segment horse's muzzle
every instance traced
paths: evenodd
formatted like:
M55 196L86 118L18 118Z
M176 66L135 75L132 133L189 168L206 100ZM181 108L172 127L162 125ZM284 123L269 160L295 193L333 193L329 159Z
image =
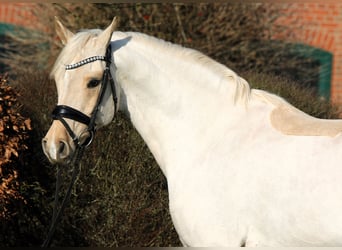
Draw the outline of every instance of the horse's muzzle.
M52 164L59 163L67 163L69 158L72 153L71 152L72 150L69 144L65 141L64 140L52 141L47 138L43 138L42 141L42 146L44 153L49 160Z
M73 141L67 133L63 125L58 121L54 121L46 135L42 140L42 148L44 153L51 163L55 164L56 163L67 163L75 151L75 147Z

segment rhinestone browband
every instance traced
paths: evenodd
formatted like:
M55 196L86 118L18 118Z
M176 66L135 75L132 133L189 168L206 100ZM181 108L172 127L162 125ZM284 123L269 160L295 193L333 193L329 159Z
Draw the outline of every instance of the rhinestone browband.
M77 68L89 63L99 60L103 61L107 61L107 60L105 56L92 56L94 57L90 57L73 64L67 65L65 67L66 70L69 70Z

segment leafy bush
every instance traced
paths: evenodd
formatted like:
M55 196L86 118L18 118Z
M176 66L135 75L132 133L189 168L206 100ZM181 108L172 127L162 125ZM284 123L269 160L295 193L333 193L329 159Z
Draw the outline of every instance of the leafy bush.
M25 202L18 190L19 189L18 176L18 170L17 165L20 164L19 154L28 149L27 145L28 131L31 130L30 119L23 117L18 111L18 105L17 101L18 93L11 87L7 83L6 78L0 75L0 220L8 219L13 212L7 208L16 201L21 200Z
M46 214L42 206L46 207L45 200L41 198L46 195L46 186L43 184L51 184L51 179L47 178L43 167L42 154L39 152L40 159L36 157L36 152L39 147L40 138L36 137L36 121L26 118L34 115L24 109L22 98L27 95L19 95L18 88L13 88L13 81L9 85L6 77L0 77L0 158L0 175L1 179L0 196L0 210L1 208L0 224L1 231L0 238L1 246L29 246L36 245L41 239L44 228L41 226L47 223ZM31 98L33 104L38 97L32 93ZM37 105L34 112L40 112ZM27 102L25 106L31 106L30 102Z

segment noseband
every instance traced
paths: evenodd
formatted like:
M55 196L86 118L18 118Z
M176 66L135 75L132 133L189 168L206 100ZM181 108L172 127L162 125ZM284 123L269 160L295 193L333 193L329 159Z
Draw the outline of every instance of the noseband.
M71 70L96 61L106 61L106 66L103 75L101 83L101 87L99 95L95 106L92 112L90 117L87 115L69 106L65 105L57 105L52 113L52 117L54 120L58 120L63 124L76 146L81 147L86 147L90 145L92 141L95 134L96 126L95 122L97 114L105 92L108 82L110 83L114 105L114 113L117 109L117 98L116 93L115 84L111 76L109 67L111 63L111 49L110 44L106 51L106 56L95 56L87 58L78 62L74 64L66 65L64 70ZM80 144L79 138L72 130L69 125L64 118L70 119L83 124L87 125L87 130L84 132L89 132L90 136L84 143Z

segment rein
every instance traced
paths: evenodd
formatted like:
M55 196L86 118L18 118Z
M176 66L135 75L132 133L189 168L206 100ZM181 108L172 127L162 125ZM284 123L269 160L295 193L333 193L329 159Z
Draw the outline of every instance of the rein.
M59 207L59 194L61 183L61 169L57 167L55 196L52 220L51 222L49 231L47 237L41 247L49 247L58 222L70 198L72 188L78 175L79 171L80 162L85 148L89 146L92 142L96 131L96 117L106 89L108 84L110 84L111 88L114 105L114 112L117 112L117 100L115 84L110 74L111 54L111 47L109 45L106 51L106 56L94 56L80 61L74 64L66 65L65 70L71 70L99 60L107 63L103 74L99 96L90 117L78 110L66 105L57 105L52 113L52 118L61 122L74 142L76 149L71 162L73 166L72 176L66 193ZM89 132L89 137L84 143L80 143L79 138L73 131L65 119L70 119L81 123L87 125L87 129L86 132Z
M58 166L57 169L57 176L55 192L55 197L54 202L53 213L51 222L49 230L46 238L42 245L42 247L49 247L51 243L52 238L56 229L58 221L59 221L66 206L70 198L72 188L75 182L79 172L80 161L84 151L85 147L78 147L74 155L72 164L73 166L72 175L68 188L64 197L60 205L60 207L58 203L59 203L59 194L61 183L61 170ZM59 207L59 211L58 208Z

